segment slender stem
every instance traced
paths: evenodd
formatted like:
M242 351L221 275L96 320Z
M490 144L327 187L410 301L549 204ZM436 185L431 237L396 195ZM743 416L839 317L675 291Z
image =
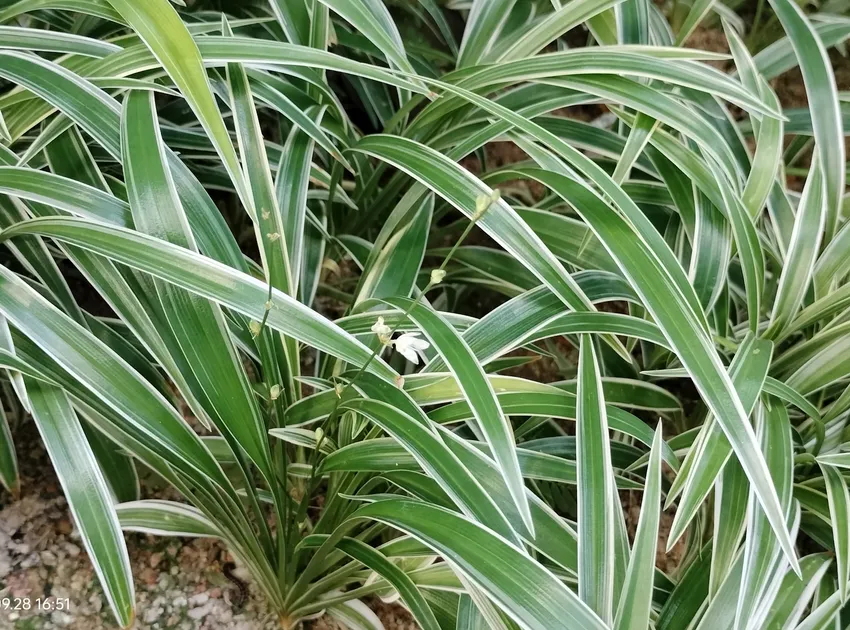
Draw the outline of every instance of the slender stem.
M765 0L758 0L756 11L747 41L748 46L751 50L754 48L754 44L758 35L758 31L761 23L763 11L764 11Z

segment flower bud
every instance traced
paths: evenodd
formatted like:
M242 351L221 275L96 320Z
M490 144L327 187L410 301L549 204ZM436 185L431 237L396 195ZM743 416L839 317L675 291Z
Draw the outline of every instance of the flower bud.
M436 285L442 282L446 275L446 271L443 269L432 269L430 276L430 282L432 285Z
M270 397L272 401L277 400L281 393L281 386L278 384L273 384L270 389Z
M375 324L371 327L371 331L375 333L383 346L389 346L391 342L390 337L392 333L392 329L385 324L383 317L379 316Z

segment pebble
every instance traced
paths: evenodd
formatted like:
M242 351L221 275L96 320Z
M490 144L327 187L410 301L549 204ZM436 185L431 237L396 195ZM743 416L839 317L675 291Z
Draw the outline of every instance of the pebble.
M163 553L159 552L156 552L151 554L149 561L150 568L156 569L162 561L163 557Z
M207 603L209 599L209 594L205 592L191 596L188 601L192 607L200 606Z
M95 612L101 612L103 605L103 601L102 597L98 594L94 592L88 601L90 605Z
M142 582L149 585L153 585L157 582L158 573L149 567L144 569L141 573L140 577Z
M190 617L197 620L201 619L207 615L212 611L213 607L213 603L208 603L202 606L190 609L187 614Z
M57 611L51 614L51 621L56 624L64 627L69 626L74 622L74 617L66 612Z
M186 597L181 595L176 597L172 601L172 606L175 608L182 608L188 606L188 601Z
M143 617L144 621L149 624L155 622L164 612L163 608L156 606L151 606L144 611Z
M58 560L56 554L49 551L44 551L41 555L41 560L44 565L51 567L56 566Z

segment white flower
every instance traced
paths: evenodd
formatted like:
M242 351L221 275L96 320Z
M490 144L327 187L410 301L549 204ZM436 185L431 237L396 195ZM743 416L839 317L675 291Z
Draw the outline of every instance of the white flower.
M371 331L375 333L380 341L385 346L391 345L390 336L392 332L391 328L385 324L383 317L379 316L375 324L371 327Z
M426 341L418 338L419 333L413 332L403 334L393 341L396 350L409 361L416 365L419 363L419 357L425 349L431 345Z

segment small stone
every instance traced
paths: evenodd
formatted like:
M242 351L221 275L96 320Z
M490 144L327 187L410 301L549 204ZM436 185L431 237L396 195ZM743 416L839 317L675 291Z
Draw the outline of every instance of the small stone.
M222 592L220 588L217 587L212 589L209 592L209 597L212 599L217 599L221 598Z
M211 612L213 608L213 603L208 603L202 606L190 609L187 614L190 618L198 620L203 618Z
M56 611L51 616L51 620L53 623L63 627L70 626L74 621L74 617L66 612Z
M66 518L62 518L57 524L57 529L61 534L66 535L70 534L73 528L72 523Z
M52 567L57 565L57 558L56 554L50 551L44 551L41 555L41 560L44 565Z
M88 601L92 608L96 612L101 612L103 605L103 601L100 595L94 592Z
M150 624L156 621L162 614L164 612L162 608L158 607L152 606L144 612L143 618L146 623Z
M154 552L156 553L152 553L149 559L149 564L151 568L157 568L161 562L163 558L163 553L159 552Z
M20 618L20 614L16 612L13 612L9 614L8 619L11 621L15 621Z
M154 585L157 581L158 573L151 568L146 568L142 570L140 577L142 581L148 585Z
M194 595L188 599L188 603L193 607L201 606L207 603L210 597L208 593L204 592Z
M23 569L28 569L38 565L40 561L39 559L39 555L35 553L31 553L23 557L18 563L19 567Z
M176 565L171 567L170 572L171 575L177 575L179 571L178 567Z
M172 607L177 608L182 608L187 606L188 604L187 598L181 595L176 597L172 600Z
M68 555L72 557L76 557L80 555L81 552L80 547L73 543L69 542L65 544L65 550Z

